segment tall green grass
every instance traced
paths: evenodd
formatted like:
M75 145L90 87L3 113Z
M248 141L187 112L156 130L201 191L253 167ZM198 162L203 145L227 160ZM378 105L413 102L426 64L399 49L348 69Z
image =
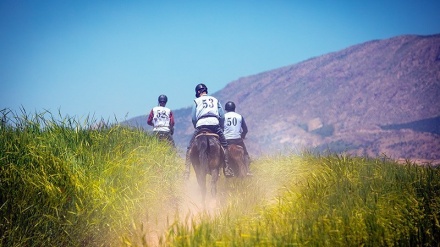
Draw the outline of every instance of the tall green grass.
M254 177L244 179L220 177L216 207L193 213L184 212L185 183L182 179L183 161L172 148L142 131L114 125L95 129L96 121L88 119L81 121L67 117L57 121L48 113L15 115L3 109L0 128L0 246L440 246L440 168L416 165L408 161L404 166L385 158L373 159L332 154L318 155L308 153L262 157L251 164ZM189 183L196 183L193 171Z
M177 222L168 230L166 246L440 246L440 172L438 168L418 166L409 162L404 166L385 159L373 159L335 155L321 156L305 154L260 159L253 166L256 177L246 181L231 180L225 187L229 192L227 206L215 217L205 214L199 215L198 224L194 224L191 219Z
M169 146L159 142L153 137L139 130L128 129L118 125L96 128L96 121L86 118L82 123L77 119L67 117L57 120L48 112L31 115L24 113L22 117L3 109L0 130L0 246L118 246L136 233L136 227L148 217L163 209L166 202L176 200L179 188L175 186L180 177L179 172L183 166L176 154Z

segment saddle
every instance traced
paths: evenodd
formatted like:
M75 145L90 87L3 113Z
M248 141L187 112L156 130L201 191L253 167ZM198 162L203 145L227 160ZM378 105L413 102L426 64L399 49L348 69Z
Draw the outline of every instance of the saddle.
M215 133L213 133L210 129L204 128L203 128L199 130L195 137L196 138L200 136L205 136L207 135L217 137L215 138L219 139L219 136Z
M244 148L242 144L244 142L240 139L231 139L227 140L228 144L231 145L235 145L241 148Z
M201 128L197 133L194 139L196 139L200 136L213 136L219 140L220 140L220 138L218 134L212 132L210 129L206 128ZM223 153L224 155L226 151L224 147L220 145L221 149Z

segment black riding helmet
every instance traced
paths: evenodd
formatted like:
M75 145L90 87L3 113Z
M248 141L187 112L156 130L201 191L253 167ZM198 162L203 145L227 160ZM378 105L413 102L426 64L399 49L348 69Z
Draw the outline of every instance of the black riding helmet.
M236 106L235 106L234 102L230 101L228 101L225 105L225 110L230 112L231 111L235 111Z
M165 95L160 95L158 98L158 102L161 103L167 103L167 96Z
M200 94L204 92L208 93L208 89L206 85L201 83L202 84L198 84L195 88L196 97L198 97L196 98L200 97Z

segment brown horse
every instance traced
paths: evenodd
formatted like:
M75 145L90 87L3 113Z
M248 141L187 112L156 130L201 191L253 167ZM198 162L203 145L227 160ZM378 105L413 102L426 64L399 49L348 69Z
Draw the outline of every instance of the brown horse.
M175 145L174 141L170 132L160 131L156 131L158 132L154 132L154 133L159 140L168 142L168 143L174 147L175 147Z
M201 130L194 140L191 146L190 151L190 157L202 195L202 202L205 203L206 193L206 175L209 174L211 175L211 195L215 198L217 191L217 183L219 176L220 170L223 166L224 162L224 154L220 143L217 134L212 133L208 130Z
M236 177L245 177L248 171L246 165L244 157L244 149L242 146L235 144L229 144L228 147L228 160L230 165L233 170Z

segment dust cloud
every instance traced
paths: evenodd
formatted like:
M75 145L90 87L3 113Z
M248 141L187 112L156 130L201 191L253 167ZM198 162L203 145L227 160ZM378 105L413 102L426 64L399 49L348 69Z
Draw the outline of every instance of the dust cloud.
M141 237L148 246L160 246L160 239L165 238L165 234L169 227L176 221L185 223L187 227L192 227L192 224L197 223L203 215L204 218L205 216L213 217L222 211L217 199L212 197L210 190L210 181L211 177L207 175L207 190L205 203L203 203L200 189L194 174L190 179L184 182L180 197L176 201L168 202L166 203L174 205L163 205L163 211L161 211L160 215L155 215L148 220L144 220L144 225L147 226L147 232Z

